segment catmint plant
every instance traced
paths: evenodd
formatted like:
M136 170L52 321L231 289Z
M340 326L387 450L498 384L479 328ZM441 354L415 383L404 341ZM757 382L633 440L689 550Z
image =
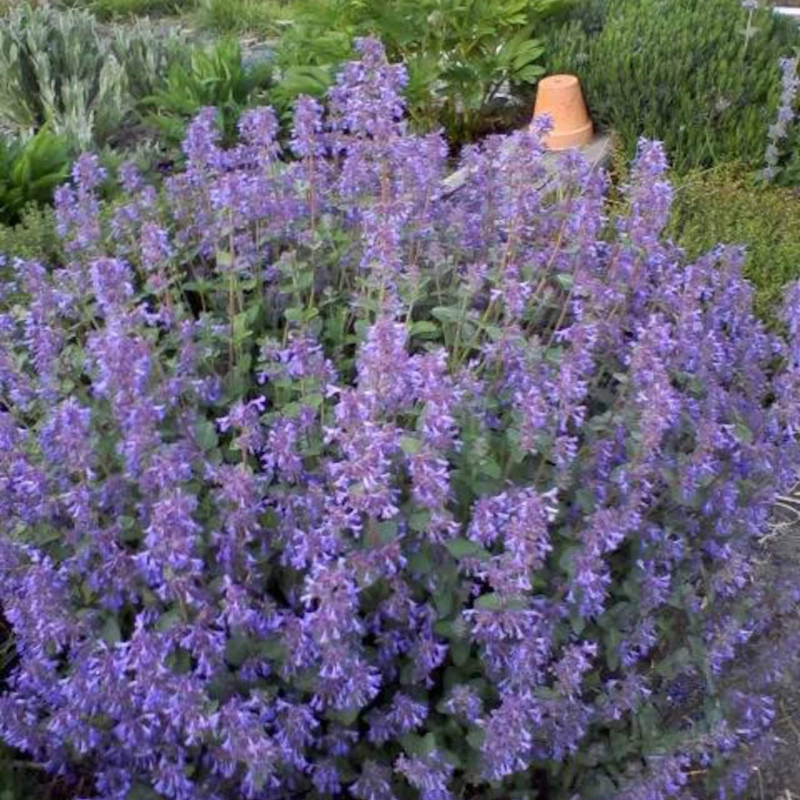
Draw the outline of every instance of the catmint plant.
M789 127L794 120L796 112L795 105L800 79L798 72L798 57L780 59L782 92L775 122L768 127L768 143L764 154L765 165L762 175L767 180L772 180L778 175L781 146L788 136Z
M661 234L672 200L661 146L642 141L621 212L605 204L606 177L574 153L563 157L555 174L545 165L540 126L465 149L465 185L453 195L443 192L448 150L440 135L410 136L403 118L404 69L388 64L379 42L366 38L324 105L306 98L298 102L288 151L280 149L273 111L259 108L242 115L239 145L223 150L211 108L192 122L185 141L186 167L157 195L130 168L122 171L126 200L107 214L95 194L104 175L92 156L83 156L57 201L65 264L16 263L15 301L0 317L0 568L3 614L12 632L15 658L0 695L0 737L89 798L229 799L526 797L683 798L698 773L714 787L739 785L744 758L768 746L774 709L769 690L798 648L752 663L745 691L726 690L729 671L747 644L763 636L796 598L795 587L759 583L757 549L775 494L792 479L796 459L798 349L768 334L754 316L739 250L720 247L692 264Z

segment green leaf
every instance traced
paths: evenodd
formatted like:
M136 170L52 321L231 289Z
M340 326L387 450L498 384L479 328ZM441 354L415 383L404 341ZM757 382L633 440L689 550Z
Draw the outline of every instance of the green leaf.
M483 458L480 463L480 471L483 476L488 477L495 480L501 478L502 474L502 470L499 464L493 458Z
M324 396L320 393L311 393L303 397L302 401L304 405L314 409L320 408L324 402Z
M448 541L445 545L446 548L454 557L459 559L469 557L478 558L485 561L492 555L479 544L471 540L463 538L457 538Z
M135 783L126 796L126 800L161 800L161 797L153 789L146 785L141 783Z
M224 268L231 267L233 263L233 256L230 251L222 250L217 250L216 255L216 262L219 267Z
M382 543L389 543L396 540L399 528L397 521L393 520L388 520L379 523L375 526L379 538Z
M496 593L489 593L479 597L474 604L476 608L493 611L502 609L504 605L501 596Z
M429 733L421 737L413 733L409 733L400 738L400 743L407 755L420 757L428 755L436 750L436 739L433 733Z
M750 444L754 441L754 436L751 430L743 423L737 422L734 426L734 433L738 439L746 444Z
M402 450L407 454L412 455L417 453L420 451L422 444L416 437L405 435L400 437L400 445Z
M556 280L562 288L567 290L571 289L574 284L574 278L573 274L569 273L560 273L556 275Z
M155 629L160 632L166 632L180 624L183 618L179 609L175 608L163 613L156 622Z
M245 311L234 316L232 322L232 329L234 342L240 344L251 335L249 328L249 313Z
M286 653L285 648L281 641L277 639L266 640L259 643L258 648L258 653L265 658L272 660L282 660Z
M123 515L118 518L121 531L119 538L124 542L136 542L141 540L143 534L134 517Z
M287 320L291 322L299 323L303 321L305 314L303 307L293 307L285 310L284 315Z
M441 330L439 326L427 320L423 320L412 323L409 330L410 337L418 336L424 338L435 338L441 335Z
M226 643L225 652L225 660L232 666L236 668L240 667L254 652L253 641L245 637L237 636L232 638Z
M433 566L428 553L424 551L420 551L411 555L408 559L407 563L409 568L412 572L423 574L428 574L431 570Z
M469 642L461 641L455 641L450 648L450 655L453 662L456 666L463 666L469 659L471 652L471 646Z
M200 419L195 424L194 428L196 443L205 453L217 447L219 443L217 432L214 423L206 419Z
M327 712L326 716L333 720L340 722L344 726L349 727L358 719L360 711L359 707L345 710L331 711Z
M460 638L456 636L454 625L452 621L448 620L438 620L434 625L434 632L441 637L449 639L454 638Z
M437 319L444 322L451 322L456 323L461 321L461 313L458 309L444 306L439 306L432 309L431 314Z
M587 800L605 800L618 794L618 789L608 777L598 770L592 770L592 780L588 782L586 787L582 794Z
M485 738L485 732L481 729L473 729L467 734L466 739L467 742L473 750L481 751Z
M429 528L431 515L429 511L414 511L409 518L409 526L413 532L424 533Z
M453 610L455 602L455 594L450 588L444 588L433 595L433 601L440 619L450 616Z
M118 621L115 616L109 616L104 622L101 629L101 636L106 643L112 646L118 643L122 640L122 636Z

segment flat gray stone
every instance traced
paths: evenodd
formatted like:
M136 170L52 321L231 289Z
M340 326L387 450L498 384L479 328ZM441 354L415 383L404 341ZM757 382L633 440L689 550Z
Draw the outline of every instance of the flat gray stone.
M609 160L612 151L611 142L611 137L607 135L598 135L587 145L578 149L584 156L589 164L593 169L602 166ZM443 180L443 187L445 196L451 195L456 192L465 184L469 172L463 168L456 171ZM545 153L544 160L547 167L552 170L558 169L559 157L564 151Z

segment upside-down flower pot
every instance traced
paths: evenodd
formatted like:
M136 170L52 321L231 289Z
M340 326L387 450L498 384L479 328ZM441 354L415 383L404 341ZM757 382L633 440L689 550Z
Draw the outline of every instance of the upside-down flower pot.
M588 114L579 80L575 75L559 74L547 77L539 82L534 111L534 118L546 115L550 117L553 125L551 132L544 139L545 146L551 150L562 150L583 146L590 143L593 137L593 126Z

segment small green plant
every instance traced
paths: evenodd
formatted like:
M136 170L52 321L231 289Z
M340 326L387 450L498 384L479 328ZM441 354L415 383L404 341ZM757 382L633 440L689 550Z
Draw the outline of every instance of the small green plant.
M231 139L235 134L236 123L242 111L265 91L270 82L271 70L266 63L248 69L243 62L240 43L233 39L223 39L208 50L198 49L193 52L187 64L175 63L168 72L164 87L143 100L143 106L148 110L147 121L159 129L169 143L178 143L182 138L188 121L200 108L212 106L218 109L226 138Z
M0 254L9 259L18 258L45 262L60 263L62 257L60 240L56 233L53 207L31 204L20 211L19 220L15 225L0 224ZM2 644L0 644L0 664L2 661ZM5 273L0 273L0 282L5 277Z
M0 22L0 125L9 130L22 132L36 130L48 123L56 133L65 135L75 151L111 141L133 120L137 98L154 92L169 65L185 58L176 36L164 34L143 23L108 34L86 10L21 5Z
M0 221L13 225L20 221L22 211L30 203L44 204L52 200L54 189L68 177L70 160L68 148L64 137L53 134L47 128L43 128L34 136L26 140L14 139L0 139Z
M571 72L580 76L595 122L614 128L623 140L628 157L633 154L640 136L663 139L672 165L680 172L736 160L758 165L763 157L765 133L773 117L780 93L779 57L789 54L800 39L795 23L770 12L768 8L744 9L740 0L598 0L578 6L575 19L565 26L554 26L547 37L546 58L549 72Z
M693 172L684 177L676 187L673 211L669 232L686 250L688 256L693 259L717 242L745 245L746 249L745 272L756 288L756 307L759 314L768 321L774 321L780 307L786 284L800 277L800 200L794 190L762 184L739 165L726 165L712 170Z

